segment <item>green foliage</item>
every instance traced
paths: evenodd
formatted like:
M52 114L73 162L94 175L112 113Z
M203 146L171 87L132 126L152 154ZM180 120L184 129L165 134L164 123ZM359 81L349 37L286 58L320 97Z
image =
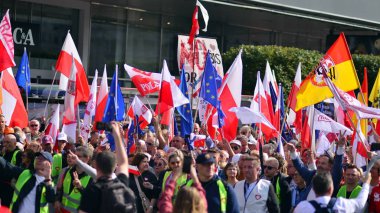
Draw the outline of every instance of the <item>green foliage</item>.
M242 94L251 95L253 94L256 82L257 71L261 71L261 78L263 78L265 73L266 61L270 62L271 69L275 71L275 75L278 83L282 83L286 95L290 90L293 82L297 67L299 62L301 62L302 78L303 79L313 70L323 56L320 52L289 47L271 46L262 46L242 45L242 46L229 49L226 53L223 54L223 64L226 71L232 63L241 48L243 51L242 57L243 65L243 89ZM380 63L380 56L366 55L352 55L361 82L364 67L367 67L368 71L369 91L371 89L377 75Z

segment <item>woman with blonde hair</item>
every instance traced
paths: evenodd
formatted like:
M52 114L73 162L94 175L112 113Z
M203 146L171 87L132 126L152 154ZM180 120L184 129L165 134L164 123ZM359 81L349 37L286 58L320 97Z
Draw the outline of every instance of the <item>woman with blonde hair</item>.
M205 191L202 186L198 178L194 165L191 165L190 176L194 182L193 187L185 186L181 187L176 197L175 201L173 201L174 192L176 183L178 178L182 176L182 166L177 168L173 169L173 174L172 178L167 186L165 191L162 194L158 202L159 213L207 213L207 203L205 195Z

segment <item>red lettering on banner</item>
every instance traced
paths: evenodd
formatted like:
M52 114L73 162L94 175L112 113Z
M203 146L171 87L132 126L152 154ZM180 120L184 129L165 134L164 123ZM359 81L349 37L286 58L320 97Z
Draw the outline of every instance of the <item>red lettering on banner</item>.
M331 120L326 117L328 116L320 115L319 115L317 119L319 121L331 122Z

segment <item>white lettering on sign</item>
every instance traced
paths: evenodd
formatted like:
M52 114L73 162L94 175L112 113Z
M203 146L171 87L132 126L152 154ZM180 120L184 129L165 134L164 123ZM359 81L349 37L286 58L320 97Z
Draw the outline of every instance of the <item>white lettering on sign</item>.
M13 37L14 43L21 45L24 45L35 46L34 40L33 38L33 34L31 29L29 29L26 31L23 30L23 28L18 27L14 29L13 33Z

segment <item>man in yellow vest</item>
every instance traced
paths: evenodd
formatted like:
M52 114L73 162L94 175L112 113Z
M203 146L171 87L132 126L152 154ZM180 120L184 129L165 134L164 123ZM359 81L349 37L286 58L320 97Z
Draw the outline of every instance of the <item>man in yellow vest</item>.
M15 213L32 212L49 213L48 204L54 202L54 189L52 185L51 175L51 171L52 157L50 153L44 152L40 152L36 154L34 165L34 170L30 170L28 169L24 170L20 167L15 166L5 161L4 158L0 157L0 173L5 173L17 179L11 205L10 206L11 210Z
M285 176L279 172L279 162L276 158L272 157L269 157L264 163L264 174L266 179L270 181L274 188L278 202L280 206L280 211L283 212L289 212L291 207L291 191L288 183Z
M92 182L92 178L84 172L81 168L74 165L74 166L70 168L64 169L59 179L57 187L57 192L56 201L54 207L57 213L62 208L69 212L78 212L78 210L82 194L84 189ZM86 147L78 147L75 153L80 160L85 163L88 163L92 157L92 152ZM69 156L67 161L72 161L71 157Z
M198 177L202 185L206 192L206 196L208 208L208 213L226 213L224 212L233 213L239 213L239 205L234 191L231 186L227 185L225 181L224 183L215 173L215 169L216 165L215 159L208 153L199 155L196 159L196 166L198 173Z
M362 172L360 168L353 164L350 164L346 166L345 171L345 185L341 186L338 192L337 197L340 197L350 199L356 198L359 194L362 188L358 183L362 175Z
M19 135L12 133L8 134L6 134L3 140L4 151L6 151L3 154L4 159L11 163L12 164L18 166L20 166L21 162L21 157L22 153L20 149L16 146L17 142L19 142L21 141Z

